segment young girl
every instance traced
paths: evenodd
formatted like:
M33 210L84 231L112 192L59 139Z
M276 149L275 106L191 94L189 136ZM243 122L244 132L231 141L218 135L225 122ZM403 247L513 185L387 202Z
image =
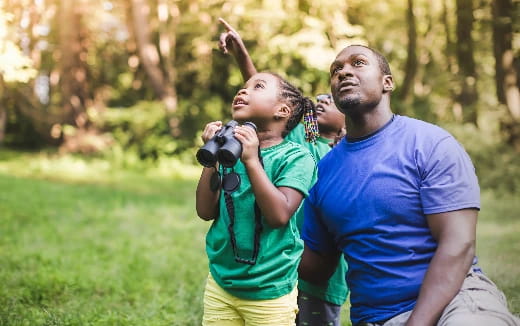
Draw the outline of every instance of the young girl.
M341 321L341 306L346 300L349 292L345 277L347 270L347 265L344 259L340 259L337 269L326 284L314 285L299 278L298 283L298 307L299 311L296 322L297 326L311 325L316 326L339 326ZM308 123L309 119L297 125L285 138L301 145L310 151L317 163L331 149L331 145L336 143L345 133L345 116L337 109L330 94L321 94L316 97L316 109L319 134L314 134L304 131L304 125ZM229 53L234 57L245 80L249 79L251 75L256 74L256 68L238 32L224 20L220 17L219 22L225 27L226 31L220 35L218 46L225 53ZM300 230L303 223L303 209L297 217L297 224Z
M213 221L206 238L206 250L208 255L210 272L205 289L203 325L294 325L297 311L297 268L303 247L296 224L295 217L302 201L316 177L315 161L309 151L297 144L284 140L284 136L298 124L305 112L312 112L313 104L311 100L302 96L297 89L279 76L271 73L257 73L250 78L234 98L232 105L232 118L240 123L253 122L257 127L257 131L247 126L236 126L235 137L241 142L243 151L240 159L233 168L218 166L204 168L196 191L196 209L200 218ZM206 125L202 137L205 144L222 127L222 123L218 121Z

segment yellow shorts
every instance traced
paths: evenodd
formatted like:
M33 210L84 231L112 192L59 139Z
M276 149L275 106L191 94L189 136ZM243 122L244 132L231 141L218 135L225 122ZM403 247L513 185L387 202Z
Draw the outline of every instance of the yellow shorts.
M296 315L298 311L297 302L297 287L294 288L291 293L275 299L263 300L247 300L238 298L228 293L218 285L210 274L208 277L204 294L204 312L202 326L255 326L259 325L268 326L294 326Z

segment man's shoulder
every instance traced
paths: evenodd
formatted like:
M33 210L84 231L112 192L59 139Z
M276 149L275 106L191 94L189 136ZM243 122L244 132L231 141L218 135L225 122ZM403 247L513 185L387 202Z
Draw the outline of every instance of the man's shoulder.
M441 127L432 123L414 118L403 116L397 116L398 120L402 125L399 129L413 132L415 134L420 137L445 137L452 135L447 131ZM403 125L405 128L402 128Z
M421 120L403 116L399 116L399 122L395 129L396 131L395 137L400 140L394 144L398 147L401 143L406 148L412 145L415 149L420 150L430 151L441 143L448 141L448 143L457 143L455 139L448 131L437 125Z

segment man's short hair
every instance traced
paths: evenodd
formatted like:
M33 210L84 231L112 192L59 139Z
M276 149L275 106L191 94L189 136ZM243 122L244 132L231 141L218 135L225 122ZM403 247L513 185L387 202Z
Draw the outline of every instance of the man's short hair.
M352 46L358 46L363 47L369 50L376 56L380 70L383 74L384 75L392 75L390 67L388 62L386 58L380 53L372 48L369 47L364 45L354 44L356 45L349 45Z

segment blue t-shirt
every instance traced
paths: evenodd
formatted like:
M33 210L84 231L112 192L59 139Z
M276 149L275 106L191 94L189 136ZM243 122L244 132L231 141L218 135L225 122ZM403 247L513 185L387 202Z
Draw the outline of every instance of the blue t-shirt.
M351 291L351 318L353 323L383 321L403 312L413 309L426 271L437 247L437 243L431 235L425 215L469 208L480 208L480 196L478 182L471 160L461 145L446 131L429 123L397 115L388 126L371 137L357 142L349 142L345 138L318 163L318 180L304 204L305 218L301 237L311 249L320 252L342 251L348 263L347 283Z

